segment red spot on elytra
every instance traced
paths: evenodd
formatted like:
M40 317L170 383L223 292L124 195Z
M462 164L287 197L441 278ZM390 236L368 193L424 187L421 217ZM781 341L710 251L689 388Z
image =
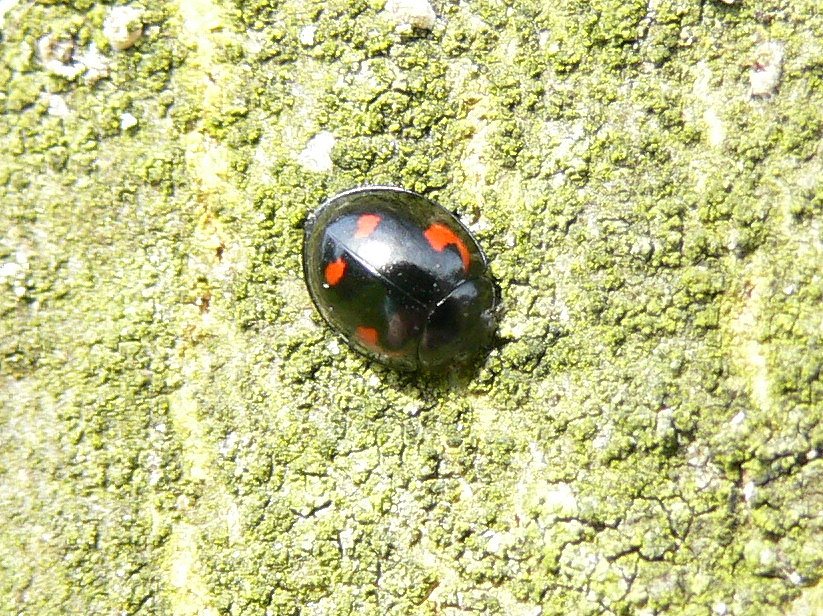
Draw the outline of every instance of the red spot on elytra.
M370 236L374 231L380 222L381 220L381 216L374 214L363 214L358 219L355 234L354 233L355 238L365 238Z
M463 241L456 235L454 231L444 224L434 223L424 232L424 236L433 249L439 252L443 252L447 246L452 245L456 247L459 252L463 265L464 270L468 271L471 259L469 251Z
M377 347L379 337L377 329L365 326L357 326L355 332L356 336L364 343L372 347Z
M325 279L328 284L332 286L337 285L344 276L347 266L346 262L341 256L338 259L326 265L324 273Z

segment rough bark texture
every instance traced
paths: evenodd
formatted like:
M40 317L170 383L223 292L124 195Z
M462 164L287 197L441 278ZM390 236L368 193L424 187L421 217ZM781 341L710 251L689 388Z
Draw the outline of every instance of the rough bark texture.
M432 31L397 23L380 0L146 2L125 29L142 28L134 42L104 26L112 7L87 0L39 2L0 1L0 518L0 611L4 614L663 614L813 614L823 609L823 386L821 382L823 314L823 21L817 0L558 0L435 0ZM350 352L314 315L300 274L301 225L307 213L332 192L366 183L398 184L427 194L461 215L485 244L505 300L499 343L477 367L435 378L392 373Z

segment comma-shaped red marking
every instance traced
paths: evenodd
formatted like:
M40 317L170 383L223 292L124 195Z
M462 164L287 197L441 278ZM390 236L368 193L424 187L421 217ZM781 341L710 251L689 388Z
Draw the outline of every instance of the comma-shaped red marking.
M454 231L444 224L438 223L434 223L428 227L424 233L426 239L433 249L439 252L443 252L447 246L452 245L456 247L459 252L463 265L464 270L468 271L470 263L471 257L468 249L462 240L456 235Z
M371 347L377 347L379 337L377 329L365 326L357 326L355 332L356 335L362 342Z
M354 236L356 238L365 238L370 236L374 231L380 222L381 220L381 216L374 214L363 214L357 219L356 228Z
M339 257L338 259L327 264L324 271L324 276L327 283L331 286L337 285L343 277L347 268L347 264L343 257Z

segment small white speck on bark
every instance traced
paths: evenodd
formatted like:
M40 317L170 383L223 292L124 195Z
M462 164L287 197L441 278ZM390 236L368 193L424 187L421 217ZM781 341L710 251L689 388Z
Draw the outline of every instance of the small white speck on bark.
M400 27L430 30L434 27L436 20L436 15L430 3L426 0L388 0L385 10Z

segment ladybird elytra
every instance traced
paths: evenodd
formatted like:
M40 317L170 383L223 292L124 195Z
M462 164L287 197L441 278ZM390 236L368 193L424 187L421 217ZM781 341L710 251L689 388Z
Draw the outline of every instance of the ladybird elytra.
M382 219L379 215L373 214L362 214L357 221L357 227L355 233L355 238L365 238L372 234Z
M325 273L325 281L331 286L336 286L342 278L346 269L346 262L342 256L337 259L327 264L324 271Z
M356 350L394 368L432 370L465 362L489 344L496 326L495 315L498 302L497 288L489 275L487 258L472 234L452 213L422 195L398 187L384 186L367 186L342 192L326 200L306 221L303 250L304 277L312 300L322 317Z
M452 245L458 249L463 264L464 270L468 270L471 261L471 257L468 249L462 240L450 229L446 225L439 223L434 223L427 228L423 234L426 239L434 250L438 252L443 252L447 246Z

